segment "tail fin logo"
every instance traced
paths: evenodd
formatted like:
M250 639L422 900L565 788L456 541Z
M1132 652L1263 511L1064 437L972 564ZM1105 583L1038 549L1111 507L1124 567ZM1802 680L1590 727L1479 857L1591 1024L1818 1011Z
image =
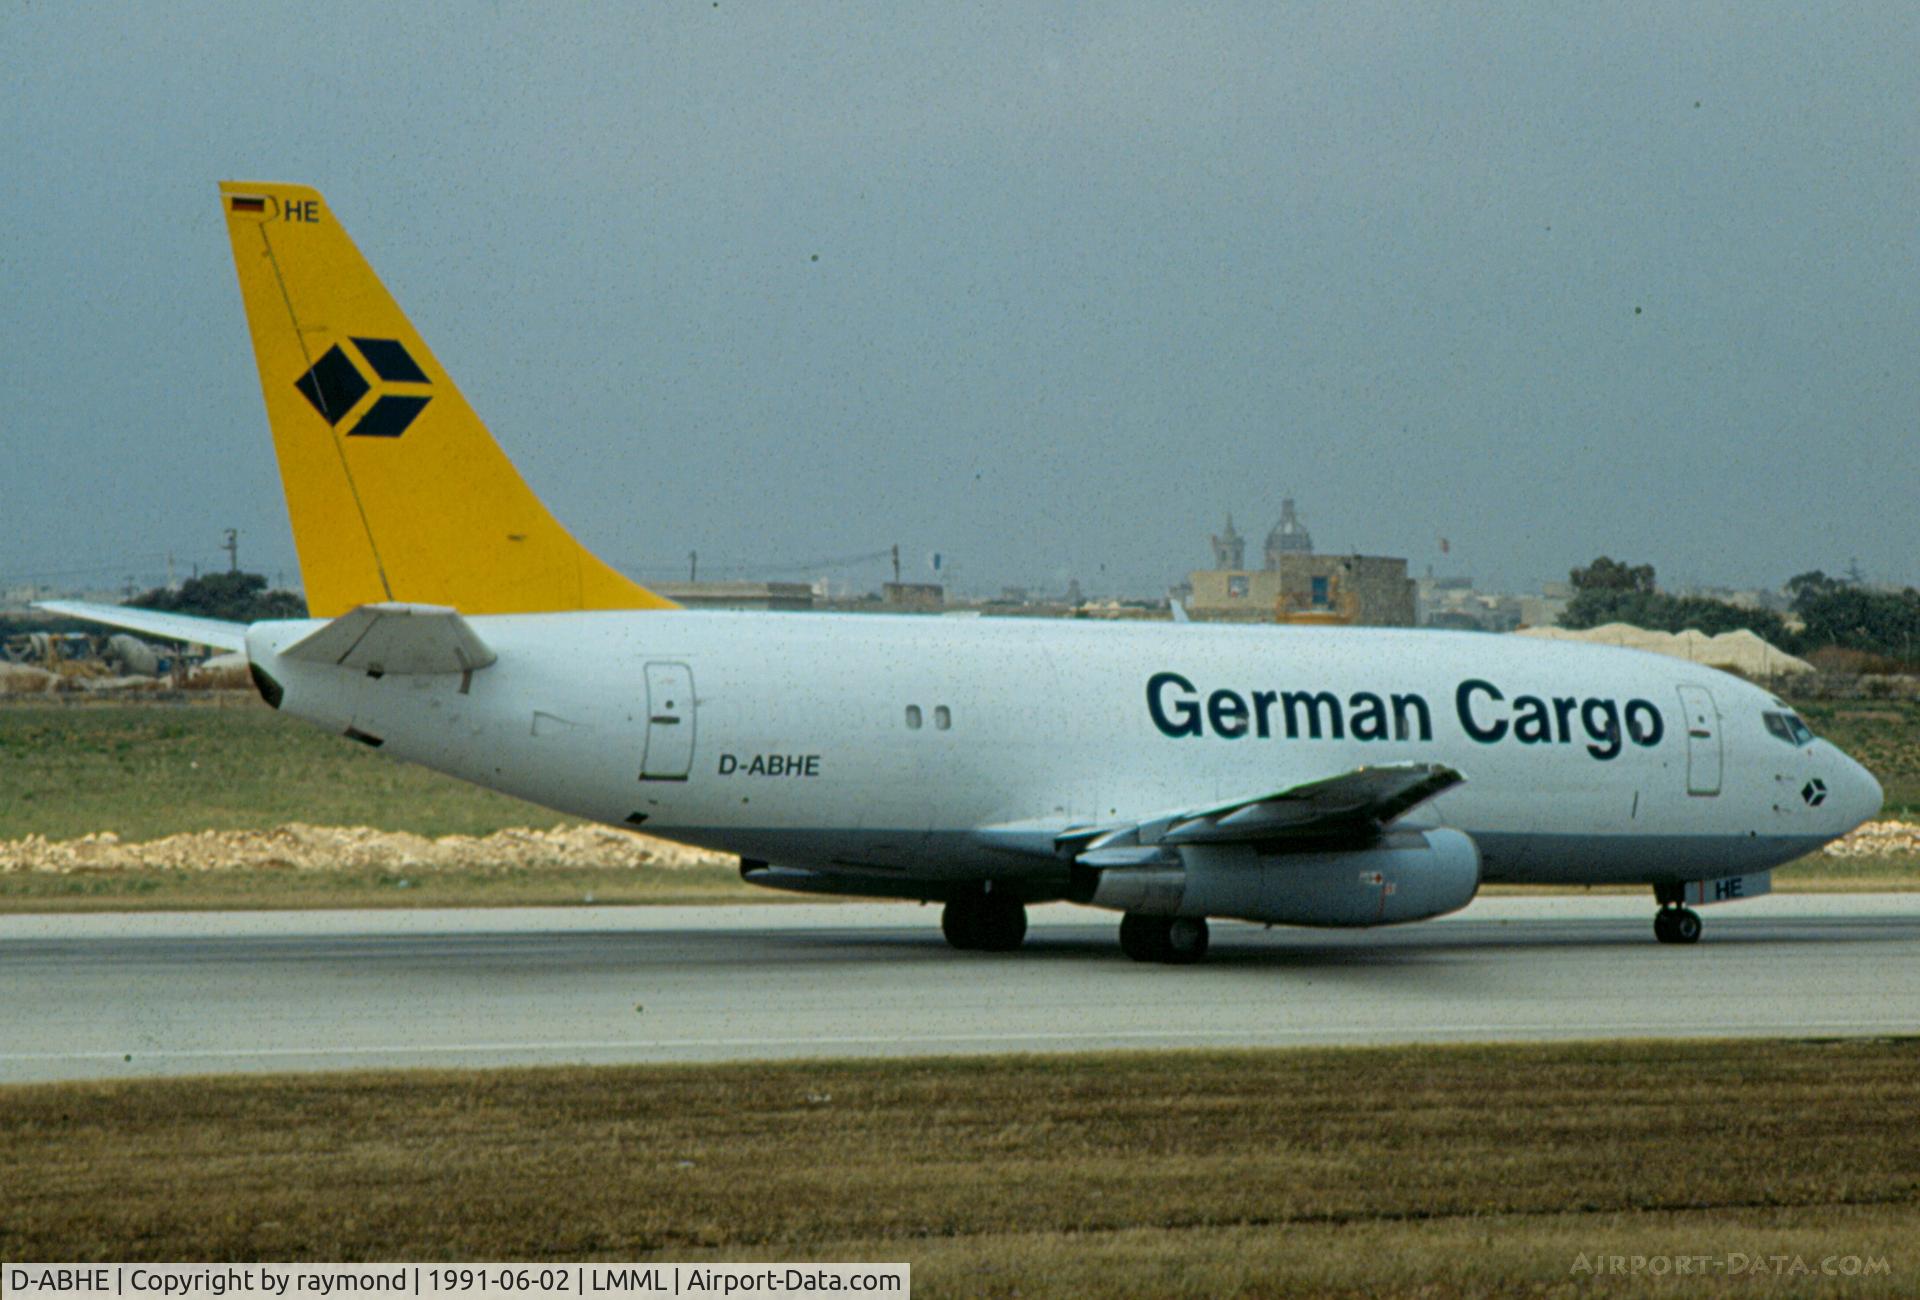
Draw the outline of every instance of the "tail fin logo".
M403 435L430 401L431 394L412 390L430 388L431 381L398 340L354 337L349 341L376 380L370 382L363 368L341 344L332 345L294 384L326 422L337 428L372 392L376 398L349 430L347 436L397 438Z

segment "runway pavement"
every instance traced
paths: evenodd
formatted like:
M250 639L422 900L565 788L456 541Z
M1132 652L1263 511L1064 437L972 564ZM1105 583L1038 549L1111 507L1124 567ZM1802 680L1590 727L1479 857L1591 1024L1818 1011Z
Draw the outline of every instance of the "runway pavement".
M1137 965L1117 952L1115 915L1061 905L1035 909L1027 948L1012 956L953 952L939 938L937 909L885 904L0 917L0 1081L400 1066L481 1066L1070 1050L1649 1036L1891 1035L1920 1033L1920 895L1780 895L1704 910L1705 939L1688 949L1653 942L1651 899L1577 896L1494 897L1437 921L1373 931L1311 931L1215 922L1213 954L1198 968Z

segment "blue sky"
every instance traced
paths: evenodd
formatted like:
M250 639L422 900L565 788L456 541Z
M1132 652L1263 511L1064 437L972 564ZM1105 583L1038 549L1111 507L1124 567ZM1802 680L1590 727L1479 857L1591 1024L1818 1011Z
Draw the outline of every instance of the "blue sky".
M0 586L32 578L88 586L218 563L222 529L239 528L244 565L293 580L296 566L213 185L224 177L318 185L536 490L599 553L636 574L738 576L900 544L911 574L940 551L966 588L1022 584L1153 595L1207 560L1206 538L1227 510L1257 542L1292 494L1321 549L1391 553L1493 586L1532 587L1602 553L1656 565L1664 581L1768 586L1812 566L1919 583L1920 9L1894 5L1389 6L1385 5L719 6L0 5L0 258L6 464ZM884 565L832 571L864 586Z

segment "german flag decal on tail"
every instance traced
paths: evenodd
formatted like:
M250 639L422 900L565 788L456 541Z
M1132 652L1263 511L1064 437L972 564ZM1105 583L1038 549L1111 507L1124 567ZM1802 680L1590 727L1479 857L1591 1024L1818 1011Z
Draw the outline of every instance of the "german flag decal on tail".
M364 603L394 601L450 606L468 614L672 607L672 603L625 578L581 546L535 497L315 190L290 184L229 183L221 187L225 214L310 607L316 617L334 617Z

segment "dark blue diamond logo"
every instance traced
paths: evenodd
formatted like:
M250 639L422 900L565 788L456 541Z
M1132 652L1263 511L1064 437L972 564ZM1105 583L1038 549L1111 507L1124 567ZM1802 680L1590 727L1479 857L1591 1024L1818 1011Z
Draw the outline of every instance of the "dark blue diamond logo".
M296 382L296 386L330 425L336 425L369 389L369 384L339 346L334 345Z
M383 381L425 384L431 382L398 340L365 338L355 336L352 341Z
M1801 792L1803 799L1809 806L1818 807L1823 803L1827 795L1827 788L1821 778L1812 778L1803 787Z
M393 386L426 387L432 382L399 340L355 337L350 341L377 378L378 389L368 381L364 367L339 345L332 346L295 384L327 423L337 427L371 390L378 393L375 401L346 434L351 437L399 438L432 400L429 393L391 392Z
M388 394L380 397L361 420L348 432L350 436L397 437L404 433L431 398L424 396L409 396Z

